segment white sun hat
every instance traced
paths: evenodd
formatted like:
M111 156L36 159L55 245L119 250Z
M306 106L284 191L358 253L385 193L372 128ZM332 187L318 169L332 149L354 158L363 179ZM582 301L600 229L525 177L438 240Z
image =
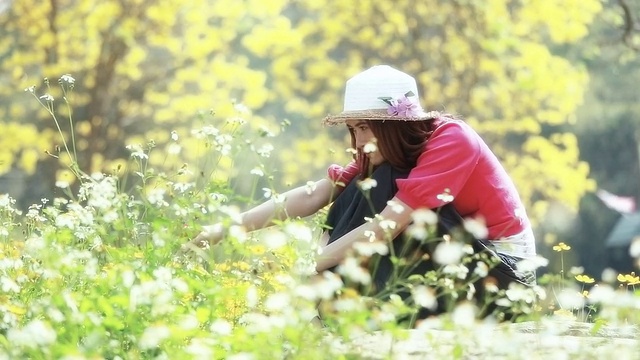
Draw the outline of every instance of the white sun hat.
M419 102L417 85L415 79L409 75L387 65L377 65L350 78L346 83L343 112L337 115L328 115L324 120L324 124L337 124L349 119L374 120L426 120L438 118L440 113L436 111L425 112Z

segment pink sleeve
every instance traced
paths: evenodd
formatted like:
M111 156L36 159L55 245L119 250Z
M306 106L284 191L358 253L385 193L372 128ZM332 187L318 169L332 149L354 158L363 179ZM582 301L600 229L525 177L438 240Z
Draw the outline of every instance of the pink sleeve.
M359 169L355 161L352 161L345 167L335 164L330 165L327 171L329 179L336 183L340 183L343 187L350 183L353 178L359 173Z
M398 187L397 197L403 202L414 209L423 208L433 209L442 206L457 196L469 178L478 162L481 150L478 137L472 129L465 124L457 121L450 121L437 128L429 139L424 152L419 156L416 167L410 171L408 178L396 180Z

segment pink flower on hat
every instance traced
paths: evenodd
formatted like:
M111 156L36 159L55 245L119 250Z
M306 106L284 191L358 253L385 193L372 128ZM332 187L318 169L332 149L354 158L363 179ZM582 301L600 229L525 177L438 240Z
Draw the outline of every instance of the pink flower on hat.
M392 99L388 97L380 98L381 100L385 101L388 105L387 113L392 116L407 117L417 117L421 114L423 110L420 105L409 98L414 96L413 92L409 92L401 97L397 99Z

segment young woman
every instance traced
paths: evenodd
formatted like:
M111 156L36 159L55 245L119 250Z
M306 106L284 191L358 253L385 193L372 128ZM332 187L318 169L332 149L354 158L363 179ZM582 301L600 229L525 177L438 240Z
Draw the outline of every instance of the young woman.
M486 236L479 236L473 244L475 252L486 251L499 260L499 265L490 274L502 289L513 281L531 285L535 280L534 275L518 273L514 266L518 260L535 256L535 242L529 221L514 184L496 157L476 132L462 121L450 115L424 111L419 103L417 85L411 76L385 65L372 67L348 80L346 84L344 110L341 114L328 116L324 122L331 125L345 123L351 135L352 146L357 150L356 159L344 168L333 164L328 170L328 178L316 182L315 191L308 193L305 186L286 192L284 204L276 204L270 200L242 214L242 223L249 231L269 226L274 219L311 215L332 202L327 221L330 228L323 236L323 251L317 259L317 272L331 269L340 263L356 242L368 242L374 233L377 239L391 238L397 244L399 236L412 222L412 213L419 209L431 209L440 212L443 232L449 230L470 218L486 224ZM204 246L219 241L223 235L221 225L208 226L191 242L192 246ZM365 197L356 184L365 177L373 178L378 184ZM390 270L382 266L374 276L375 286L384 286ZM381 220L395 224L391 229L381 226ZM373 222L364 220L378 213Z

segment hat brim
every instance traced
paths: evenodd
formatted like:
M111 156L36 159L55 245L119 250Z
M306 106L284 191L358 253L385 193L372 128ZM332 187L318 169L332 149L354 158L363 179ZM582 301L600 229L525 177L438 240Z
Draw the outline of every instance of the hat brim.
M329 115L324 118L323 124L328 125L335 125L343 123L348 120L358 119L361 120L382 120L405 121L420 121L436 119L441 116L441 113L437 111L433 111L427 112L421 111L414 116L407 117L407 116L389 115L386 109L381 109L379 110L370 110L350 111L346 111L336 115Z

